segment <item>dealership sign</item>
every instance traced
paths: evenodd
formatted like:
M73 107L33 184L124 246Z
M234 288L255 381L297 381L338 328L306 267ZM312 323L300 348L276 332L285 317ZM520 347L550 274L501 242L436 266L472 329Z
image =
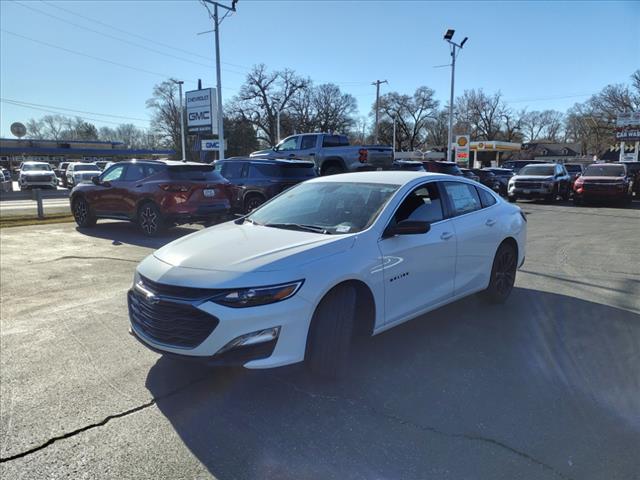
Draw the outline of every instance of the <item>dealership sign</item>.
M630 112L617 115L616 126L616 139L619 141L640 141L640 112Z
M190 134L202 133L205 134L217 134L217 113L216 90L212 88L204 89L186 92L187 129Z
M212 140L202 140L201 143L201 150L204 151L215 151L219 150L220 140L214 139ZM226 151L226 147L225 145L225 149Z
M470 143L470 139L469 135L460 135L456 137L455 150L455 156L456 162L462 162L466 163L469 161Z

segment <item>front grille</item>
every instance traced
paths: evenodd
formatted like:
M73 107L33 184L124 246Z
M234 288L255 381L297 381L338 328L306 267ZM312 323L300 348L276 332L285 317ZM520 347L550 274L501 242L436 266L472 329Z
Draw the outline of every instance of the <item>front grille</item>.
M27 181L34 182L48 182L52 180L52 177L49 175L32 175L26 177Z
M160 283L152 281L144 276L140 276L141 281L146 289L151 291L158 296L167 297L171 297L175 299L188 300L201 300L212 297L222 292L222 290L216 289L185 287Z
M209 336L219 323L217 318L196 308L191 304L173 302L169 300L159 299L152 301L146 296L133 289L128 292L129 315L134 328L152 340L162 344L183 348L193 348L200 344Z
M542 188L542 184L541 182L521 181L516 180L515 184L516 188L534 189L538 189Z

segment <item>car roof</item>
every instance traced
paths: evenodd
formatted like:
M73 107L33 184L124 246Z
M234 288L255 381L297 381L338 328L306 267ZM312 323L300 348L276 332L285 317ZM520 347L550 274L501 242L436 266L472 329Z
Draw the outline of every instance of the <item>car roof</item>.
M21 164L25 165L29 164L30 165L49 165L49 163L48 162L36 161L26 161Z
M376 171L356 172L317 177L306 182L338 182L361 183L369 183L388 184L403 185L418 179L448 179L455 178L456 181L464 177L454 177L450 175L437 173L403 170L398 170L394 171Z
M285 158L271 159L265 159L250 157L232 157L224 159L215 161L217 162L238 161L242 161L254 163L261 163L280 164L284 165L289 164L313 164L314 162L308 160L298 159L289 159Z

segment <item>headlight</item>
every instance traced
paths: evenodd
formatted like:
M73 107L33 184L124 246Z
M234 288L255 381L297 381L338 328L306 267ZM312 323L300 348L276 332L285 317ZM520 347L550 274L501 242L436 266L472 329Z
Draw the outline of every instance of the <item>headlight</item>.
M271 286L250 288L228 291L211 299L215 303L229 307L238 308L249 307L274 303L284 300L293 296L303 284L304 280L300 280L295 282Z

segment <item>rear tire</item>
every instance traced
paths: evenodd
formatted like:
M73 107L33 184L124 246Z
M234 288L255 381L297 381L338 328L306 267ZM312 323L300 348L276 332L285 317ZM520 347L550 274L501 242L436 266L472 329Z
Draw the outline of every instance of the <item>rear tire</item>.
M137 217L137 222L140 229L145 236L152 237L156 236L164 230L165 224L163 217L158 207L153 202L146 202L139 209Z
M244 201L244 212L248 214L249 213L263 204L266 200L261 195L255 194L250 194Z
M73 203L73 209L72 213L77 224L80 228L90 228L96 226L97 219L91 211L89 204L84 197L80 197L75 199Z
M344 169L339 166L335 165L331 165L324 169L322 175L325 176L333 175L338 174L344 173Z
M356 293L354 287L349 285L345 285L335 288L326 294L314 312L309 331L306 350L307 365L312 372L320 376L336 379L344 373L347 364L353 332L356 300Z
M482 292L482 297L490 303L504 303L510 294L514 286L517 267L517 252L511 243L502 243L498 249L494 258L489 285L486 290Z

